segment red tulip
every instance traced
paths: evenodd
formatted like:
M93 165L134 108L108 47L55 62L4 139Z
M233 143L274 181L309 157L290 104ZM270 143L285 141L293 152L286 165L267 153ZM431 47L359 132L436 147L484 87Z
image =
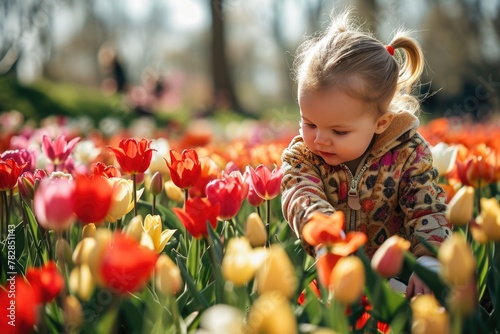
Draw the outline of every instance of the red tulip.
M192 149L186 149L180 154L174 150L170 150L170 162L167 162L167 165L170 171L171 178L175 185L182 189L187 189L193 186L197 181L200 176L201 172L201 165L196 150Z
M150 278L158 256L156 253L142 246L134 239L122 233L117 233L103 252L100 268L100 274L106 287L112 291L119 294L125 294L140 290Z
M199 238L208 236L207 225L207 220L214 229L217 223L217 218L219 214L219 204L213 204L206 198L201 198L197 197L195 198L189 198L185 204L185 209L175 208L172 209L183 224L188 232L195 238Z
M252 184L250 184L247 196L247 200L251 206L257 207L261 205L265 200L265 199L258 195L255 190Z
M259 165L255 170L249 166L247 167L247 171L249 171L251 176L251 181L256 194L265 199L268 200L275 198L280 193L281 181L283 177L283 172L281 168L275 167L272 172L267 166L263 165Z
M206 195L209 201L214 204L218 203L220 206L220 210L218 218L221 220L227 220L233 218L241 208L242 200L241 196L242 190L241 184L235 178L227 177L226 178L213 180L206 185Z
M26 278L33 288L38 297L39 302L43 303L47 303L52 301L60 292L64 286L64 280L57 267L55 262L51 261L41 267L37 268L33 267L28 268L26 274Z
M93 176L102 176L107 178L116 177L121 177L121 174L117 167L116 167L112 165L105 165L104 163L100 162L96 162L93 167L92 172Z
M304 240L312 246L320 246L321 247L316 256L317 260L316 266L318 278L321 284L327 288L330 284L331 272L340 258L352 254L359 248L366 243L367 239L366 235L362 232L354 232L344 233L344 215L342 211L337 211L329 216L318 212L313 214L311 218L302 229L302 233Z
M130 174L137 174L144 173L149 168L151 161L154 149L150 148L151 140L143 139L139 141L133 138L124 139L124 138L120 140L118 147L107 146L113 151L120 166L125 173Z
M64 178L49 179L51 178L46 178L41 181L39 186L34 195L34 210L38 223L45 229L60 231L67 229L75 219L73 208L74 204L74 183Z
M25 165L22 172L28 171L32 171L33 168L34 170L34 165L35 163L33 154L26 149L18 149L14 150L9 150L4 152L0 155L0 159L5 160L9 158L13 159L17 162L19 166Z
M74 203L73 209L78 219L84 224L93 223L97 224L103 222L111 207L113 187L104 177L94 177L90 178L81 174L76 176L75 180Z
M36 307L38 303L37 296L29 283L25 281L23 277L19 275L7 277L7 281L4 287L0 288L0 332L5 334L16 333L32 333L37 318L36 311Z
M42 148L43 152L47 158L56 166L61 164L65 162L71 152L76 144L81 138L77 137L68 142L67 141L65 136L63 135L60 136L53 141L45 134L42 138Z
M22 164L18 164L13 158L8 158L6 159L0 159L0 191L6 191L14 188L17 184L18 178L22 173L28 162Z

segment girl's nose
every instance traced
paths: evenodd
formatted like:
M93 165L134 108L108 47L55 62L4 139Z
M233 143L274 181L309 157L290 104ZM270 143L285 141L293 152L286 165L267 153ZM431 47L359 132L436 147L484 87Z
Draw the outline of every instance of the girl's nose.
M331 139L327 132L327 131L317 129L315 140L314 142L319 145L330 145L331 143Z

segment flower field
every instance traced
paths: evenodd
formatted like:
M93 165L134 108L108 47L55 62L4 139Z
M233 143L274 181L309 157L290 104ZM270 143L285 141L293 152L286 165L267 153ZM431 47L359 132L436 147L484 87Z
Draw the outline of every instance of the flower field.
M127 127L108 125L98 129L78 121L59 117L47 119L35 127L18 112L0 113L0 263L0 333L284 333L492 333L500 331L500 203L500 125L474 124L458 120L437 119L421 126L421 133L433 147L434 162L448 196L448 217L454 226L453 234L435 253L442 266L438 271L423 268L408 250L408 241L396 237L388 239L370 261L362 252L366 237L362 232L343 233L344 219L340 212L327 216L315 214L303 230L304 239L311 245L323 245L315 259L307 255L281 214L280 195L281 178L280 155L294 134L260 135L266 123L238 129L241 136L218 136L218 126L207 122L202 130L181 130L176 126L157 128L149 123L136 123ZM409 299L389 286L389 278L416 272L434 293Z

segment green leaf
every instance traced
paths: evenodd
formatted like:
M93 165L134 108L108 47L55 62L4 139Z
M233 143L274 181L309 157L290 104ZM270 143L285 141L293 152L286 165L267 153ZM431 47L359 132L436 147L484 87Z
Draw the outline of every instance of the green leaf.
M205 309L209 307L209 304L202 294L198 291L197 287L184 262L177 255L176 262L181 272L182 277L187 286L187 290L192 297L194 302L196 302L196 309Z
M475 242L473 239L470 244L473 252L476 259L477 275L478 293L478 299L481 300L486 290L487 284L487 276L490 263L489 256L490 258L493 247L491 243L482 244Z

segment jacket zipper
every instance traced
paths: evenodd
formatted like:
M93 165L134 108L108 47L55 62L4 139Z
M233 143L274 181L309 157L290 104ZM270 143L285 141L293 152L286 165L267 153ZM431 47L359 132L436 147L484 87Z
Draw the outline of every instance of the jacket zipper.
M363 174L366 170L368 168L368 164L365 164L358 172L355 177L353 175L349 168L343 164L342 165L343 169L346 171L349 176L350 180L350 185L348 193L348 205L351 210L350 212L349 221L347 225L349 226L349 231L354 231L355 227L355 210L361 209L361 206L359 198L358 187L359 182Z

